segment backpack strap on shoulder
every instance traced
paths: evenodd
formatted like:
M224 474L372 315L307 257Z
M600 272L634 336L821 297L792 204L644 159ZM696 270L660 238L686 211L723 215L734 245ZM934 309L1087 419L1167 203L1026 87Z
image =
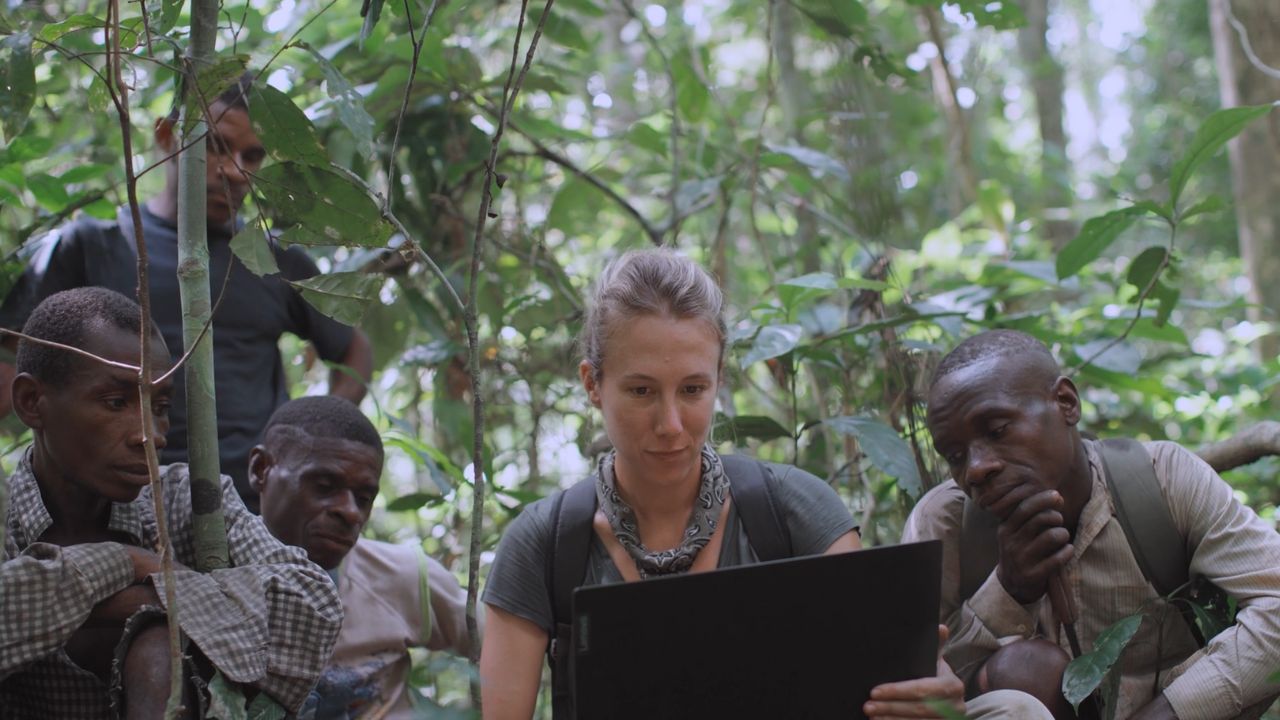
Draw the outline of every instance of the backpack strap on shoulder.
M551 594L551 609L555 632L549 640L547 652L552 675L553 718L572 718L572 687L570 661L572 621L572 594L574 589L582 584L586 569L596 505L595 483L593 475L577 483L557 497L552 509L553 527L552 537L553 545L548 558L547 581Z
M730 482L730 491L752 547L761 561L767 561L788 558L793 555L790 533L776 505L766 480L766 473L771 472L765 464L757 460L739 455L722 455L721 459Z
M971 597L988 578L998 562L999 552L997 538L998 518L980 507L973 499L966 496L964 500L964 506L959 550L961 562L960 597L962 601Z
M1157 479L1150 455L1140 442L1130 439L1108 439L1100 442L1099 447L1107 482L1116 506L1116 514L1135 558L1144 576L1161 596L1167 596L1187 584L1189 577L1189 558L1186 542L1175 526Z

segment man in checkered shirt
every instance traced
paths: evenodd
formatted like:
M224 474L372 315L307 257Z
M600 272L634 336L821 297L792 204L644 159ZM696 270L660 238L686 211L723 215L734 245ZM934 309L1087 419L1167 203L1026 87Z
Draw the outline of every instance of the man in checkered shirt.
M0 582L0 718L161 718L169 686L168 619L157 545L157 525L143 448L136 371L140 314L137 304L112 290L85 287L51 295L33 313L24 329L26 334L85 350L120 365L111 365L25 340L19 344L14 389L15 413L33 432L33 441L9 482ZM221 480L232 568L201 574L187 568L194 563L189 476L185 464L161 467L165 511L176 559L177 618L193 668L207 680L212 667L230 682L266 693L289 711L298 710L326 663L342 622L341 604L329 577L299 549L282 545L243 505L228 477ZM154 386L152 436L163 445L172 379ZM153 378L171 363L162 338L152 333ZM194 710L197 693L189 689L185 703Z

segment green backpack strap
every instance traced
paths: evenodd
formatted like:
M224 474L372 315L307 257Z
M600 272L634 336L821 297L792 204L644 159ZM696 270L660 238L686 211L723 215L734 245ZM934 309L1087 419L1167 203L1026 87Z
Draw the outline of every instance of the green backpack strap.
M1107 482L1116 506L1116 514L1135 558L1144 576L1161 596L1168 596L1188 584L1189 577L1189 555L1186 541L1175 525L1158 482L1150 456L1141 443L1131 439L1109 439L1098 442Z

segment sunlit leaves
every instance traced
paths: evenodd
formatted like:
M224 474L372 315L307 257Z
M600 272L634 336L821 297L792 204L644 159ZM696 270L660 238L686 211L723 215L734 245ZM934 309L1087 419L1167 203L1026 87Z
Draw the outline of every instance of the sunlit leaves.
M376 299L382 280L381 276L355 272L341 272L324 274L291 283L300 290L302 295L316 310L345 324L358 326L369 302Z
M1136 614L1124 618L1107 628L1097 637L1092 651L1074 659L1067 667L1063 675L1062 688L1065 697L1075 708L1096 689L1118 659L1121 653L1139 629L1143 618L1142 614Z
M856 437L862 450L873 465L889 476L897 478L900 487L913 497L920 497L922 485L913 452L905 440L892 428L880 421L867 416L844 416L826 419L824 424L838 432Z
M757 362L777 357L791 351L799 344L803 334L803 327L797 324L785 324L783 325L770 325L760 328L750 348L743 356L740 361L741 368L745 368Z
M233 252L250 271L259 276L269 274L278 273L279 269L269 241L264 232L256 224L242 229L230 240L230 247Z
M328 164L328 156L318 140L314 126L306 116L284 93L265 83L256 83L251 90L250 117L254 130L267 150L276 158L282 160L294 160L306 164L324 166Z
M1057 275L1061 279L1065 279L1074 275L1099 256L1126 230L1140 217L1149 213L1149 209L1142 207L1133 206L1117 210L1092 218L1085 222L1078 235L1057 255L1056 266Z
M1219 150L1224 144L1237 135L1256 119L1271 112L1273 105L1260 105L1229 108L1218 111L1209 116L1197 131L1182 157L1173 167L1170 178L1170 205L1175 208L1192 173L1204 162Z
M0 40L0 127L6 140L11 140L20 134L25 127L35 99L35 73L32 55L32 39L29 34L23 32L10 35Z
M255 177L255 187L274 213L276 220L286 224L298 223L312 235L329 239L334 245L383 246L392 234L393 228L381 215L380 209L364 189L349 179L332 171L293 162L283 162L263 168Z
M333 64L319 52L304 42L298 45L308 51L320 67L325 79L326 92L334 104L339 122L349 131L355 140L358 152L365 157L372 155L375 122L366 110L362 96Z

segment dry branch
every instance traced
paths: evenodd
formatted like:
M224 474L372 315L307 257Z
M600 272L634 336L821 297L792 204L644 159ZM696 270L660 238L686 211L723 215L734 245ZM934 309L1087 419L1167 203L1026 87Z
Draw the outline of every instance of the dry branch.
M1230 438L1205 445L1196 453L1218 473L1250 464L1264 457L1280 454L1280 421L1263 421L1247 427Z

